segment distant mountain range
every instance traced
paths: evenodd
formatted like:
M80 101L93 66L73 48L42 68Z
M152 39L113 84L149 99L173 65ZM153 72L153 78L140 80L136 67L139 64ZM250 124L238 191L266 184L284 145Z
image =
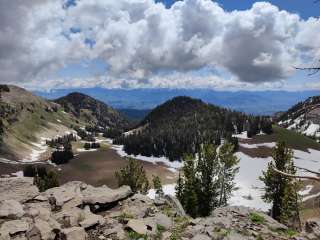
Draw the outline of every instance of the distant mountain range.
M238 91L234 92L226 91L216 91L204 89L130 89L115 89L93 88L81 88L79 89L64 89L54 90L47 92L42 92L36 91L35 94L50 99L55 99L73 92L81 92L104 102L117 109L131 109L145 110L151 109L164 102L177 96L189 96L193 98L201 99L205 102L210 103L235 110L247 113L261 115L270 115L280 111L285 111L295 104L312 96L320 95L320 91L300 91L296 92L278 91L258 91L254 92L248 91ZM140 119L144 117L146 113L136 113L132 110L129 115L134 116L138 115Z

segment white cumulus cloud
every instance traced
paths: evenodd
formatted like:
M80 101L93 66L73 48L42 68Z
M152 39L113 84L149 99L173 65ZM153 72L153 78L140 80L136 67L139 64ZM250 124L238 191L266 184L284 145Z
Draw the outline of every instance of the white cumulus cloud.
M228 12L212 0L186 0L177 2L169 8L152 0L77 0L75 5L66 7L66 0L14 0L10 1L0 0L0 83L18 83L30 86L40 84L49 87L62 85L71 86L79 84L81 86L92 86L96 85L126 87L184 87L189 86L222 88L248 86L254 84L280 83L294 74L294 67L313 62L320 56L320 25L319 20L312 18L304 20L295 14L280 10L275 6L267 2L257 2L249 10ZM81 79L62 79L54 76L57 71L68 64L101 58L109 68L104 76L94 76ZM209 76L196 76L190 72L199 71L204 68L211 68L231 74L231 78L226 79L213 73Z

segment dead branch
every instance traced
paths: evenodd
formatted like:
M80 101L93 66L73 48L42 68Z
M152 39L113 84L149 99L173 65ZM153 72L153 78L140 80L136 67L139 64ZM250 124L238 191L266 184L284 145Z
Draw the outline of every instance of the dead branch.
M286 173L275 168L273 168L274 171L284 176L292 178L302 179L306 179L318 181L320 182L320 177L307 176L295 175Z

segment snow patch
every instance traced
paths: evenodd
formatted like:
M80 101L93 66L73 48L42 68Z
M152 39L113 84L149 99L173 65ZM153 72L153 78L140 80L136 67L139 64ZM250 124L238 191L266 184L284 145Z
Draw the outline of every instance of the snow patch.
M312 123L308 126L308 128L302 133L308 136L315 136L318 131L319 133L320 127L320 125Z
M119 156L124 157L130 157L139 160L152 163L155 164L162 163L167 166L170 171L172 171L176 172L178 168L179 169L183 167L183 162L175 161L170 161L168 158L164 157L152 157L154 156L149 157L140 155L128 155L123 149L124 146L122 145L112 145L112 149L116 150Z
M248 138L247 133L247 131L245 131L239 134L234 134L231 136L239 138L240 139L250 139L252 138Z
M245 148L254 149L261 147L265 147L272 148L276 146L276 143L275 142L271 142L269 143L254 144L240 143L239 144L240 146Z
M79 148L78 147L77 152L93 152L99 150L97 149L89 149Z
M315 198L319 196L320 196L320 191L319 193L312 195L307 196L302 199L303 202L307 201L307 200Z
M23 171L17 171L19 172L11 173L12 176L20 178L24 177L24 175Z
M21 162L26 163L33 163L39 161L40 156L47 151L48 147L46 144L46 140L45 142L44 138L41 138L41 139L40 143L36 143L32 142L30 144L37 148L35 148L31 149L31 154L27 157L21 160Z
M167 195L175 196L175 188L176 184L167 184L162 186L164 194ZM156 193L155 194L155 189L150 189L148 192L147 196L152 199L155 199Z
M307 185L303 190L299 191L299 195L304 196L309 194L313 188L315 186L311 185Z

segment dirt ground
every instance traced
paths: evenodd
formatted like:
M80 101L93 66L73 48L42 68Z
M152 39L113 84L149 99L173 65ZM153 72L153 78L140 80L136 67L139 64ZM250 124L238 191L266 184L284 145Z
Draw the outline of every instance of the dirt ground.
M59 166L62 169L59 172L60 178L60 182L63 183L70 181L83 181L89 184L96 186L102 185L104 184L110 187L117 187L117 183L115 177L115 172L127 164L127 160L121 157L117 154L115 150L108 148L104 148L94 152L85 152L81 153L73 159L67 164ZM162 180L162 184L167 184L176 182L177 174L170 171L163 165L156 165L148 162L140 161L144 168L146 172L149 179L151 180L153 175L158 175Z
M68 164L60 165L58 167L59 180L60 185L69 181L82 181L95 186L106 185L113 188L118 186L114 173L127 164L127 160L119 156L116 151L108 147L105 146L94 152L85 152L77 153L75 150L75 156ZM148 162L140 161L146 172L149 180L152 180L152 176L156 175L160 177L163 184L175 183L177 178L178 173L174 173L168 170L167 167L161 164L153 164ZM26 165L17 165L0 163L0 175L10 174L19 171L23 170ZM49 168L53 168L52 166L44 165Z

